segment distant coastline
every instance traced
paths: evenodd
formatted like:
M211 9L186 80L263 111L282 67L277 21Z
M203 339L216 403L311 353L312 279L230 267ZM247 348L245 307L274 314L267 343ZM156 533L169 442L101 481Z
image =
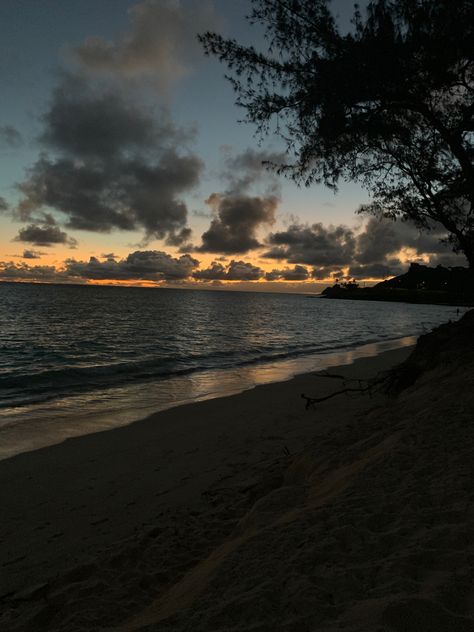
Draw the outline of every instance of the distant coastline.
M406 273L377 284L372 287L365 287L361 288L355 280L341 283L337 282L334 286L326 288L322 293L323 298L338 299L395 302L469 307L474 306L474 279L471 271L466 268L447 268L440 266L433 268L418 264L412 263Z
M470 307L474 306L474 298L452 293L439 291L416 290L402 289L379 289L368 287L349 290L329 288L322 293L321 298L334 299L357 300L391 302L399 302L415 304L425 304L466 307Z

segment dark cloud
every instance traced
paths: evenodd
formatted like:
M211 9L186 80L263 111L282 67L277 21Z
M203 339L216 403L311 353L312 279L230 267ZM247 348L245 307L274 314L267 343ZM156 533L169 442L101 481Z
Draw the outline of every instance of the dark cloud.
M263 277L263 270L255 265L241 261L232 260L228 266L226 279L230 281L235 280L249 280L247 281L257 280Z
M14 241L31 243L37 246L49 247L53 245L62 244L69 246L71 248L75 248L77 245L77 241L73 238L69 236L54 223L45 223L42 225L34 224L30 224L20 230Z
M226 266L214 261L209 268L194 272L193 275L194 279L209 281L219 280L236 281L253 281L261 279L264 275L264 271L260 268L244 261L239 261L233 260Z
M400 261L396 259L387 263L373 263L365 265L357 265L349 267L348 277L358 279L370 278L383 279L401 274L406 271L406 265L402 265Z
M104 92L97 91L86 77L62 72L60 78L59 84L54 91L49 109L43 117L44 130L40 138L43 144L54 150L75 157L85 159L105 159L123 156L124 152L151 148L159 135L150 113L142 110L134 103L126 100L120 93L111 89ZM172 136L174 131L172 127L168 130L165 123L162 133Z
M115 41L108 41L99 37L89 37L76 51L77 59L90 71L110 74L128 79L138 79L150 82L162 91L166 91L190 69L202 56L196 37L197 33L220 29L220 24L212 2L199 0L186 1L186 6L167 0L146 0L137 4L130 9L130 30Z
M440 265L444 267L456 267L460 266L464 267L468 265L468 262L463 254L457 254L450 252L446 252L444 253L435 253L430 255L428 265L434 267ZM426 263L425 261L421 261L421 263Z
M303 266L299 265L295 265L292 269L287 267L281 270L275 269L265 274L265 279L268 281L284 280L289 281L304 281L310 279L310 274L307 268Z
M27 259L37 259L42 258L40 257L46 253L32 249L25 249L22 254L22 258Z
M45 207L60 213L68 227L99 232L109 232L115 229L126 230L144 230L147 239L155 238L166 239L174 245L188 239L187 208L180 196L197 185L203 165L200 159L185 149L190 133L176 128L166 113L162 110L158 117L131 102L118 92L98 90L94 84L84 78L63 73L59 86L54 93L50 109L44 117L45 128L40 141L55 155L43 154L29 171L27 179L18 186L23 195L17 210L17 216L25 222Z
M31 266L25 263L0 262L0 278L6 280L32 280L50 282L78 282L82 283L88 280L118 280L131 281L146 280L158 282L162 281L175 282L190 278L194 269L199 265L198 261L189 255L185 255L175 258L165 252L155 251L136 251L131 253L124 259L117 261L110 254L103 262L93 256L87 262L70 259L66 260L60 269L53 266Z
M9 209L10 208L8 203L7 202L4 198L0 196L0 213L5 212L7 212Z
M301 224L291 224L287 230L273 233L268 236L268 242L271 248L264 253L263 257L273 259L284 259L291 263L296 263L319 266L334 266L345 265L353 259L356 245L356 241L352 230L344 226L333 226L325 227L320 223L311 225Z
M384 221L379 221L372 217L367 223L364 230L358 237L356 259L359 264L371 264L382 261L388 255L399 250L402 246L401 236L395 228L395 223Z
M226 278L226 267L220 263L214 261L209 268L198 271L193 273L194 278L201 280L222 280Z
M227 154L224 159L224 168L220 175L227 186L223 193L212 193L206 201L212 210L210 228L201 235L202 242L197 251L228 254L242 254L261 246L256 233L263 224L274 224L276 210L279 202L278 185L274 175L270 173L264 164L265 161L281 162L284 158L283 154L248 149L240 154L231 155L231 148L225 147ZM252 186L258 182L262 182L267 185L262 195L254 195L251 191ZM206 217L205 213L195 212L195 216Z
M17 129L10 125L0 126L0 149L12 149L20 147L22 145L23 141L22 137L20 133Z
M185 252L189 251L192 247L189 241L191 237L192 233L191 229L186 227L175 233L170 233L166 241L167 245L178 247L179 246L180 251L185 253Z
M53 266L38 266L40 265L31 266L25 263L18 264L11 262L0 262L0 279L4 280L19 281L60 282L66 282L71 280L66 277L65 274L58 270Z
M282 260L286 260L288 256L288 250L283 247L279 246L277 247L273 247L268 250L264 253L263 253L262 257L270 259Z
M407 222L391 221L386 219L370 218L365 226L363 232L358 235L356 261L362 264L367 264L379 262L405 248L415 249L417 256L426 253L446 253L448 247L441 240L446 236L446 232L439 228L435 227L429 232L420 233L413 225Z
M431 265L444 261L449 265L454 265L453 261L457 259L459 265L463 265L463 260L449 253L449 246L441 242L446 233L434 226L430 232L421 234L413 225L405 222L395 222L385 219L370 218L361 231L343 226L334 226L324 227L321 223L312 225L292 223L287 230L269 234L267 241L269 248L262 256L271 259L314 266L311 274L315 280L344 275L342 268L349 268L349 276L356 278L384 278L402 273L405 267L397 256L401 250L408 249L414 252L413 258L428 257Z
M223 171L222 176L227 183L226 193L230 194L239 195L247 191L256 183L260 181L270 181L270 190L273 194L277 194L279 187L279 182L275 177L275 173L271 170L270 165L278 165L286 163L286 157L284 153L280 152L273 152L249 148L236 156L230 155L225 158L225 168Z
M221 195L214 192L207 201L216 215L209 228L202 236L202 244L197 250L203 252L208 252L228 254L244 253L261 246L256 235L257 230L261 225L274 223L275 219L275 212L279 201L275 196L261 197L253 197L246 195Z
M87 262L71 259L66 261L66 272L68 276L97 280L133 280L168 281L181 280L190 277L193 270L199 265L198 261L189 255L185 255L175 258L164 252L158 251L136 251L131 253L124 259L117 261L111 257L102 262L94 256Z
M316 280L322 280L330 278L336 278L343 277L345 273L340 268L328 267L317 267L313 268L311 273L311 277Z

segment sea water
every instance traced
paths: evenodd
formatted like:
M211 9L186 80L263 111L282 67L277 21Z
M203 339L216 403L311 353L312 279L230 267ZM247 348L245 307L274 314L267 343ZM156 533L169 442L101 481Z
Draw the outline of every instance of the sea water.
M241 391L262 383L287 379L293 375L414 342L416 336L458 316L456 307L375 302L334 300L291 294L144 288L0 283L0 458L60 441L65 438L131 422L156 411L180 404Z

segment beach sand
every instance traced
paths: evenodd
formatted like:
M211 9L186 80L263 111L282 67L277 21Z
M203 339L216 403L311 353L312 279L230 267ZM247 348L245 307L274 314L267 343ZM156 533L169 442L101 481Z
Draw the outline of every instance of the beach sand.
M473 609L474 592L472 506L474 384L468 371L460 373L472 381L469 395L459 378L457 366L433 370L394 400L366 394L340 395L306 411L300 395L323 396L341 388L340 380L306 374L287 382L262 386L238 395L175 408L128 426L75 439L0 462L2 520L0 527L0 630L19 630L161 630L257 631L284 630L474 630ZM405 348L330 370L350 377L369 378L402 361L410 352Z

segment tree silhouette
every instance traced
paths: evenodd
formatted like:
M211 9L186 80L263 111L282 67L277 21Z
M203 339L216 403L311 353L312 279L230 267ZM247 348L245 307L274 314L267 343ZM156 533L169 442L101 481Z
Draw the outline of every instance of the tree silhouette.
M272 165L278 172L306 185L322 182L335 189L340 179L360 181L369 191L374 202L360 210L394 218L400 217L414 221L419 228L427 230L441 224L447 231L454 250L466 254L470 268L474 268L474 168L473 164L474 104L474 0L377 0L369 3L364 14L355 6L351 30L346 33L340 31L328 0L253 0L249 22L260 24L266 34L263 49L243 45L214 33L198 36L207 54L214 55L227 64L230 72L228 77L237 93L237 103L246 110L245 121L256 124L259 135L276 133L286 142L288 164Z

